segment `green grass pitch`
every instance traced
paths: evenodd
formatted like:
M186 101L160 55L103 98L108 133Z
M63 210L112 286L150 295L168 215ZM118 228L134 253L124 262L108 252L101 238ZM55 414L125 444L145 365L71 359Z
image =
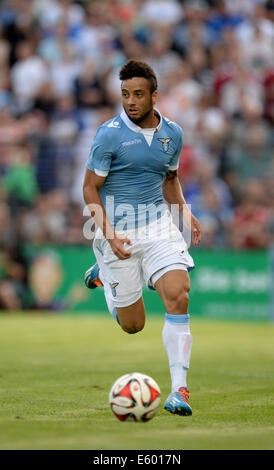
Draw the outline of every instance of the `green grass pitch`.
M108 394L111 386L118 377L129 372L142 372L152 376L159 384L162 394L162 403L171 390L167 358L162 343L163 317L149 315L145 329L136 335L129 335L123 332L107 313L102 315L83 316L44 314L0 315L0 449L38 449L42 450L53 449L139 450L238 449L274 449L274 325L234 322L220 322L192 317L191 328L193 339L191 366L188 377L193 413L191 417L172 416L160 410L154 419L146 423L119 422L111 412L108 403Z

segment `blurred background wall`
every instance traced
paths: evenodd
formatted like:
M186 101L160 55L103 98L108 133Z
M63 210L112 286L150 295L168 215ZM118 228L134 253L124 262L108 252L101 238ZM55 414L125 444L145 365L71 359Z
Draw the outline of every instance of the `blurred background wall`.
M271 314L271 269L271 249L274 239L274 161L273 157L274 89L274 0L81 0L1 0L0 5L0 311L39 310L90 312L106 309L101 292L89 291L83 287L83 274L94 260L90 241L83 236L83 226L87 219L83 214L82 184L85 165L96 129L100 124L121 112L119 69L130 58L148 61L159 77L159 98L157 107L164 115L180 124L184 131L184 145L180 159L179 175L185 197L202 224L204 236L201 246L192 251L198 268L192 275L191 312L224 318L232 315L242 318L269 318ZM161 311L161 306L153 293L145 291L149 310Z

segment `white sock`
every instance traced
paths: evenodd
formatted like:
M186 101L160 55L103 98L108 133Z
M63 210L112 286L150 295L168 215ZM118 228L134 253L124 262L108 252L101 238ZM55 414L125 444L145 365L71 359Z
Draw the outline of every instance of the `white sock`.
M171 378L171 392L175 392L181 387L187 387L187 371L189 366L192 342L192 336L190 332L189 321L189 315L185 314L171 315L166 313L165 318L165 323L163 329L163 342L168 356Z

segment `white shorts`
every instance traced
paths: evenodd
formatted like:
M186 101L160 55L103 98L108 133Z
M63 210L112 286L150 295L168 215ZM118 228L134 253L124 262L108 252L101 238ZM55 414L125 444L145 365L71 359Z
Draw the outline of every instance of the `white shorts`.
M194 268L194 263L192 258L188 252L187 245L182 234L172 221L168 211L165 215L158 220L144 227L137 229L132 229L117 233L125 236L132 241L132 246L125 245L125 248L130 250L132 254L130 258L121 261L113 252L108 242L103 235L101 229L97 229L93 244L93 249L99 266L101 279L104 284L108 283L111 288L114 306L117 307L126 307L136 302L142 295L142 291L144 284L155 283L164 273L175 269L190 270Z

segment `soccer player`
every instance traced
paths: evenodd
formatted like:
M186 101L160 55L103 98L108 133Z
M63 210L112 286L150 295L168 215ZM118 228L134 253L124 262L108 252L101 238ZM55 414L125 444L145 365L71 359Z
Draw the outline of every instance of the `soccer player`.
M180 126L164 117L154 108L157 98L157 79L150 65L140 61L130 60L120 70L121 89L123 110L120 115L102 125L97 132L89 155L83 187L84 198L98 227L93 242L93 249L98 262L85 273L85 284L90 288L102 286L110 312L124 331L132 334L141 331L145 324L145 311L142 295L142 290L144 282L151 288L156 290L163 302L166 310L163 332L163 342L168 356L171 378L171 392L164 404L164 408L171 413L186 416L192 414L189 399L186 377L189 366L192 341L188 309L190 283L188 271L194 268L194 261L188 252L186 240L171 219L171 214L164 202L176 204L184 220L188 221L194 246L201 242L202 232L200 224L186 204L177 174L179 156L181 152L183 140L182 130Z

